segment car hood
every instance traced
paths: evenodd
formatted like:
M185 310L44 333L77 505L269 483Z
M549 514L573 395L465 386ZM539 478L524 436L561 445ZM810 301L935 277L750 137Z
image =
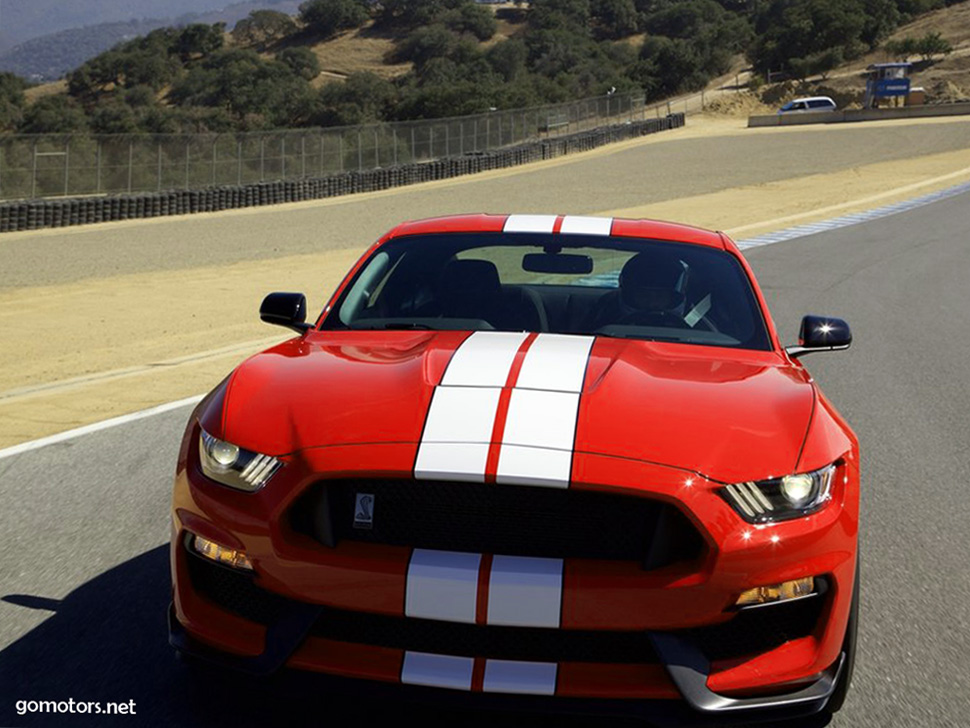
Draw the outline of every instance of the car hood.
M579 380L572 449L687 469L722 482L753 479L790 472L796 463L812 414L815 390L803 368L787 364L779 354L600 337L589 341ZM455 353L470 336L467 332L358 331L354 332L312 332L249 358L232 375L224 407L224 438L247 448L275 456L313 447L389 443L422 443L433 395Z

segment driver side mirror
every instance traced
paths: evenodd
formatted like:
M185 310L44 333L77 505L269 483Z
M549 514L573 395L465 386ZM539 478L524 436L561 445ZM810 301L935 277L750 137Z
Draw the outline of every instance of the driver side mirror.
M802 319L798 345L786 347L785 351L791 358L797 358L808 353L822 351L832 351L848 349L852 341L852 335L848 325L844 320L837 318L808 315Z
M305 295L301 293L274 292L267 295L260 306L260 317L263 322L285 326L301 333L311 328L310 324L305 323L307 308Z

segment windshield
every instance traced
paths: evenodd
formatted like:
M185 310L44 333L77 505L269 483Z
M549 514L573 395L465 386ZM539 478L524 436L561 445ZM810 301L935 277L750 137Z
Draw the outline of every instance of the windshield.
M600 236L476 233L414 236L395 239L380 247L362 267L323 323L322 329L401 329L525 331L583 334L764 350L771 348L763 317L746 274L735 257L725 251L697 245Z

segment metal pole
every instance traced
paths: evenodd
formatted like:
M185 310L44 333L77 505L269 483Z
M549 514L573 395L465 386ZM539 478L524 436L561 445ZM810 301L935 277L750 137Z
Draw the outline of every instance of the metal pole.
M445 126L445 157L450 156L450 124L446 123Z
M281 179L286 180L286 153L285 136L281 136Z
M397 140L396 125L392 127L392 133L393 155L393 163L396 167L398 164L398 148Z
M357 142L358 164L358 171L363 171L362 150L362 140L361 131L359 127L357 130Z
M129 195L132 191L132 185L133 163L133 140L129 139L129 153L128 176L128 184L127 186Z
M325 173L325 153L324 155L325 148L324 144L325 136L322 132L319 139L320 153L320 176L323 177Z
M37 169L37 144L35 140L32 148L33 150L32 175L31 198L36 198Z
M237 139L237 185L242 185L242 141L239 139Z
M378 131L376 125L374 127L375 157L375 167L380 168L379 149L379 142Z
M433 125L429 125L429 159L434 159L434 150L433 146L434 142L433 133Z
M307 175L306 174L306 152L305 143L306 139L304 134L301 137L301 178L305 179Z
M460 121L459 132L459 139L460 155L464 155L464 121Z
M187 136L185 143L185 188L187 191L190 187L190 183L189 181L190 175L190 140Z
M474 119L473 126L474 150L476 153L479 149L478 124L478 119L477 117Z
M96 193L101 194L101 178L102 156L102 144L100 139L98 139L96 149Z
M490 147L489 148L490 142L490 122L491 116L486 116L486 151L488 151Z
M344 170L343 145L343 138L342 134L338 136L338 170L341 174Z
M260 134L260 173L259 180L260 182L265 181L265 138Z
M217 159L216 140L214 137L212 144L212 168L211 173L213 187L216 183L217 179Z
M156 190L159 191L161 190L162 182L162 146L160 141L157 146L157 181Z
M411 157L412 161L416 161L417 157L415 141L415 128L413 125L410 130L411 144Z
M64 162L65 171L64 172L64 195L68 197L69 191L69 161L70 139L69 137L65 143Z

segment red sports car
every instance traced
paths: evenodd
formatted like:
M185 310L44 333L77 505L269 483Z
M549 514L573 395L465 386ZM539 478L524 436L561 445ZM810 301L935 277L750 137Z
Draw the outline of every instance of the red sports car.
M350 272L314 325L307 324L304 295L274 292L263 301L261 319L295 329L299 336L248 359L200 403L189 421L180 453L173 498L171 643L181 652L260 674L288 667L348 678L370 691L391 683L414 695L570 710L577 708L706 721L773 720L840 709L852 673L858 606L859 449L856 437L796 358L808 352L848 348L852 337L841 319L805 316L798 346L783 347L749 267L731 239L720 233L661 222L572 216L482 214L403 223L380 239Z

